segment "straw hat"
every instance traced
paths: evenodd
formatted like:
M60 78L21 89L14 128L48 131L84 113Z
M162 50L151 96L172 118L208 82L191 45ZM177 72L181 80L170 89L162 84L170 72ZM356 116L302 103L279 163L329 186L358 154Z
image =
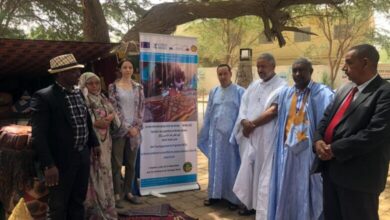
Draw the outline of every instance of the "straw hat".
M56 73L65 71L70 69L79 68L84 68L84 65L78 63L73 54L65 54L52 58L50 61L50 69L47 71L50 73Z

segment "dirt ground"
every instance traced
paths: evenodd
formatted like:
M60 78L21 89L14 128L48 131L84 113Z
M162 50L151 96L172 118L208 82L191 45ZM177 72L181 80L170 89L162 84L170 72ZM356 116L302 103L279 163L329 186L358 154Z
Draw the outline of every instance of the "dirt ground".
M381 220L390 220L390 172L389 172L387 180L387 183L385 191L381 194L380 199L379 215Z

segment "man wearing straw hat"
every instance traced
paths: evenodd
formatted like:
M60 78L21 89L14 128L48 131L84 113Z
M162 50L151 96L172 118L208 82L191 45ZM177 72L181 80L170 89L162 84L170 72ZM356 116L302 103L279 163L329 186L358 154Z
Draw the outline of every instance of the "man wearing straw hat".
M80 90L76 88L80 74L80 69L85 66L78 64L73 54L65 54L51 59L49 73L55 74L55 83L48 87L38 91L34 95L32 101L32 144L44 172L46 184L49 189L49 199L48 203L49 207L48 219L65 219L80 220L84 219L84 208L83 203L85 199L89 177L90 147L96 157L100 157L100 150L98 141L92 128L92 124Z

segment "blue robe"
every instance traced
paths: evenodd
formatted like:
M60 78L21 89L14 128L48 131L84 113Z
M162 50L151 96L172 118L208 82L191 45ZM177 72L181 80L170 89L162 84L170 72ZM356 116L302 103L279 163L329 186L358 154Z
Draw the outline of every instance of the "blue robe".
M238 116L241 99L244 92L243 88L232 83L229 87L223 88L219 86L211 90L205 115L203 127L200 132L198 143L199 148L207 157L209 161L209 173L208 194L208 198L225 199L234 204L239 204L239 200L232 191L240 165L239 148L237 144L228 142L230 137L237 117Z
M309 91L307 101L305 104L304 122L299 125L292 125L291 129L285 141L285 130L290 109L297 106L290 106L295 91L295 87L290 87L285 89L279 94L278 103L278 132L275 143L276 143L270 186L270 193L268 217L269 220L312 220L323 219L322 177L318 174L310 175L310 169L315 157L312 147L312 139L317 126L321 119L326 108L332 102L334 94L332 90L326 86L316 83L309 84ZM299 140L298 139L300 132L304 132L307 138Z

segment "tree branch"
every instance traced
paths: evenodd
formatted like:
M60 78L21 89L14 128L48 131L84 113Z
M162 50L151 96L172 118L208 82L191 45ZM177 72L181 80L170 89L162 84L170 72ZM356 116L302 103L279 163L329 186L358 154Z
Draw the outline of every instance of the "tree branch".
M148 32L166 34L170 34L175 30L176 26L196 19L209 18L222 18L231 19L246 15L261 15L261 10L258 9L261 5L257 0L241 1L235 0L231 1L202 3L204 2L185 2L163 3L152 7L129 31L123 38L124 41L136 39L137 41L139 32Z
M323 4L327 4L334 5L339 4L344 2L344 0L283 0L278 4L278 8L283 8L288 7L294 5L311 4L316 5Z
M303 30L296 27L292 27L287 26L283 27L283 31L287 31L296 32L302 33L310 35L314 35L319 36L316 33L308 31Z
M127 41L133 40L138 41L140 31L141 32L167 34L171 34L176 28L176 26L193 20L207 18L222 18L231 19L248 15L254 15L262 18L264 25L264 32L268 40L277 39L280 46L285 45L285 40L281 32L287 30L294 31L300 28L289 27L285 27L286 21L292 18L288 14L280 9L293 5L304 4L337 4L343 2L343 0L262 0L230 0L228 1L204 2L181 2L165 3L159 4L151 8L125 35L122 40Z

